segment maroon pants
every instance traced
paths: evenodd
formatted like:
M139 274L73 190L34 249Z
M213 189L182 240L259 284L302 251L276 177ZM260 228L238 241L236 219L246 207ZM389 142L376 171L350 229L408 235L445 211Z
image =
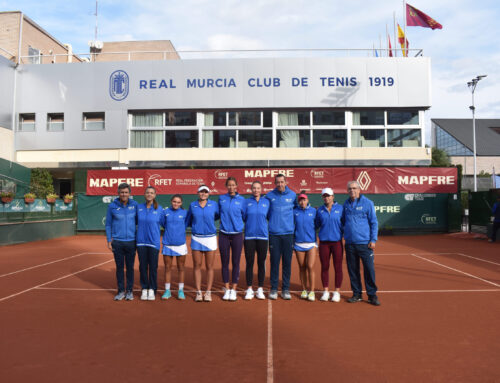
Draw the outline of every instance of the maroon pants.
M343 251L342 240L338 241L320 241L319 248L319 254L321 265L321 278L324 289L325 288L329 287L329 272L330 258L332 255L335 274L335 288L340 288L342 283L343 277L342 265L343 257Z

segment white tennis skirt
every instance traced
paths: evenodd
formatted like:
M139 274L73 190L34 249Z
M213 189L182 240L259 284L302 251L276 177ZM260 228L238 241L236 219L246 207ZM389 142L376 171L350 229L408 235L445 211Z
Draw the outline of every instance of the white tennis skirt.
M193 235L191 237L191 248L192 250L201 251L213 251L217 250L217 239L216 235L214 235L209 237Z
M294 246L294 250L302 252L305 252L310 250L313 248L318 247L316 243L295 243Z
M172 256L183 256L187 254L188 250L186 244L176 246L170 245L164 245L162 251L163 255Z

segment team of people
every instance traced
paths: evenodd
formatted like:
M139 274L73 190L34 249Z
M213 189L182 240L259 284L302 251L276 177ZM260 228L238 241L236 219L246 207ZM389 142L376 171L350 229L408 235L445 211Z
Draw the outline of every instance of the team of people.
M139 204L130 198L131 189L127 183L118 186L119 197L109 205L106 220L106 233L108 246L114 253L118 291L115 300L133 300L134 266L136 250L139 260L141 300L156 300L158 259L161 248L165 267L165 291L161 299L171 299L171 276L175 258L178 274L177 298L184 300L184 269L187 252L186 228L191 227L191 251L193 259L193 274L196 291L195 302L212 301L215 252L219 247L224 287L223 301L236 301L240 272L240 260L243 248L246 261L246 284L245 299L265 299L264 291L265 267L268 248L270 255L270 287L268 299L278 299L279 271L282 263L281 298L290 301L290 281L293 252L295 252L300 272L301 298L315 302L315 264L318 252L321 265L322 301L340 302L340 289L343 278L342 265L344 253L343 238L345 242L346 261L353 294L346 302L353 303L362 301L362 288L360 272L360 260L363 264L365 285L369 303L378 306L377 287L375 282L374 251L377 239L378 225L373 202L361 194L359 184L353 180L346 185L349 197L343 205L336 203L332 188L322 189L323 205L317 209L311 206L307 195L302 191L298 196L287 185L286 177L279 173L275 178L275 189L263 196L261 181L254 181L251 186L251 197L245 198L238 193L237 180L231 176L226 181L227 193L220 196L218 202L209 199L210 189L205 184L198 187L198 199L191 203L187 211L182 208L182 195L176 194L171 199L171 206L165 209L156 202L156 190L149 185L145 190L145 203ZM334 289L330 299L329 273L331 259L335 274ZM202 266L204 262L206 271L205 293L202 290ZM257 290L253 283L255 258L257 258ZM220 220L218 242L215 221ZM161 226L165 232L161 240Z

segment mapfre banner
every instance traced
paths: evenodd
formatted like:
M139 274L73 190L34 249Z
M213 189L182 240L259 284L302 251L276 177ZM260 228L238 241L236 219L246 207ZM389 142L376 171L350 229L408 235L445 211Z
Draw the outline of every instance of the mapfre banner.
M145 189L149 185L154 186L158 194L196 194L198 186L202 184L209 186L213 194L226 194L225 181L230 176L236 177L239 185L239 192L243 194L250 194L250 188L253 181L258 179L263 185L263 192L266 193L274 188L274 177L281 172L287 177L288 185L291 189L297 192L304 190L308 193L319 194L324 187L332 187L336 193L346 193L346 186L348 181L354 180L358 181L363 192L370 194L423 193L457 193L457 168L412 168L408 167L382 168L289 168L203 169L159 169L119 170L87 170L87 195L117 195L117 185L124 182L131 184L133 196L143 194Z

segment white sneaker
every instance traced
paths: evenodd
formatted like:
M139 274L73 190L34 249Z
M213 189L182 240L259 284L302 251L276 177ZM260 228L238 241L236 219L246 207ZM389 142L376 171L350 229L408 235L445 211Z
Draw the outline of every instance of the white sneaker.
M142 291L140 299L143 300L148 300L148 290L146 289L142 289Z
M229 300L232 301L236 301L237 299L237 293L235 289L229 289L230 293Z
M151 301L155 300L155 291L153 289L149 289L148 294L148 300Z
M329 299L329 293L328 291L324 291L321 298L320 297L320 301L328 301Z
M266 298L263 292L263 288L261 287L260 286L257 290L256 297L257 299L264 300Z
M310 291L307 297L308 301L312 301L311 302L315 301L315 295L314 291Z
M252 288L250 287L249 287L246 292L246 294L244 298L246 300L250 300L254 298L254 292Z
M230 298L230 291L231 291L230 289L226 289L225 291L222 299L225 301L228 301Z
M333 294L331 301L334 302L340 302L340 293L336 291Z

